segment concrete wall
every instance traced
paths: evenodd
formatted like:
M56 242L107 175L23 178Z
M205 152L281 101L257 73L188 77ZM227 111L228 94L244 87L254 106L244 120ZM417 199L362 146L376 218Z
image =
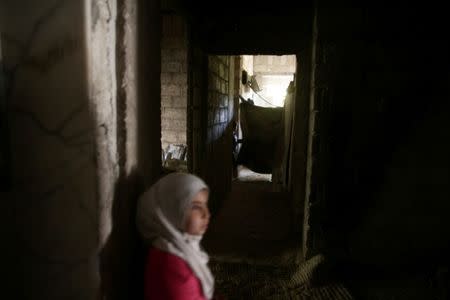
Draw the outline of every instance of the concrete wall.
M287 75L295 73L296 63L295 55L284 55L280 56L270 55L255 55L253 62L253 74L272 74Z
M10 248L4 262L9 262L11 284L7 284L16 299L96 299L99 292L100 277L98 271L99 229L99 180L97 176L97 159L95 143L96 134L103 130L93 117L95 113L92 100L98 95L90 94L90 86L87 78L89 54L86 50L90 42L85 33L95 28L87 27L85 1L41 1L37 4L26 1L2 1L0 11L3 64L9 80L6 85L10 134L12 184L10 192L1 196L3 206L8 202L5 224L11 232L10 240L6 244ZM97 9L97 25L104 24L109 15L107 7ZM111 61L105 62L105 88L110 87Z
M109 206L103 207L111 225L110 231L100 252L101 263L100 268L102 283L102 296L106 299L141 299L143 295L143 268L145 260L145 247L135 228L136 201L139 195L161 176L161 88L160 75L161 53L160 38L161 34L159 1L121 0L117 3L117 21L115 25L117 29L116 48L117 99L116 97L117 129L118 177L114 185L114 196ZM99 230L104 235L104 228Z
M448 132L441 130L448 127L449 106L441 99L448 99L448 70L439 67L449 62L445 55L449 47L442 33L444 17L412 6L402 12L395 10L388 13L381 7L339 8L339 12L323 3L318 7L313 38L312 60L313 74L311 89L312 105L311 131L313 132L309 150L311 164L308 169L311 174L307 224L310 228L306 241L310 254L321 251L362 263L380 267L412 265L416 269L448 262L446 252L449 246L448 219L445 215L449 208L449 182L448 163ZM365 39L354 39L359 36Z
M135 202L137 195L160 175L160 81L159 6L157 1L112 0L108 1L41 1L38 6L28 1L3 1L0 5L2 63L7 75L6 93L10 139L12 182L7 192L2 191L2 218L5 241L2 253L6 263L4 268L9 280L3 293L15 299L123 299L141 291L139 267L139 242L134 228Z
M187 144L187 138L187 82L188 73L187 66L187 57L188 53L187 42L187 33L186 22L182 16L172 15L167 14L162 16L162 38L161 57L162 61L161 66L161 96L162 104L161 117L162 135L161 139L163 150L170 144Z
M110 213L114 197L114 189L119 173L117 134L117 97L116 66L116 31L117 9L116 1L103 2L94 0L87 8L86 25L90 26L87 32L87 43L88 87L91 98L91 108L94 113L93 118L96 125L94 129L96 145L96 155L97 167L99 212L100 216L99 222L100 246L104 245L112 229L112 221L110 217Z
M290 82L294 79L294 75L296 71L296 60L295 55L272 56L274 55L262 56L258 55L254 56L253 67L253 71L261 90L258 94L262 96L264 100L257 96L253 98L256 105L267 107L279 106L283 106L286 92Z

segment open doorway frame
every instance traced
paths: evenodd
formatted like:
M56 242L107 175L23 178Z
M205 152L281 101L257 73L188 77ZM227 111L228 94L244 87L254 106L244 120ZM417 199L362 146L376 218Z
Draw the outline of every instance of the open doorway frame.
M296 64L295 89L293 101L292 132L291 142L287 153L288 164L286 185L285 189L291 193L291 204L294 223L293 229L300 237L304 235L305 207L309 207L306 202L306 182L310 172L307 168L308 146L310 130L309 124L310 108L310 81L311 75L310 52L306 49L296 54ZM189 88L188 109L190 117L188 121L188 139L190 163L189 167L191 171L205 178L214 185L222 185L222 192L226 193L231 184L232 173L227 171L228 182L222 182L215 176L207 173L207 168L213 167L208 153L209 147L207 143L208 137L207 129L212 120L208 118L208 78L208 54L203 50L190 46L188 84ZM234 115L239 104L238 98L233 97ZM217 209L221 206L220 199L211 199L217 202L212 205L213 209ZM232 139L231 135L232 131L228 131L228 141ZM235 76L235 79L238 83L240 79Z

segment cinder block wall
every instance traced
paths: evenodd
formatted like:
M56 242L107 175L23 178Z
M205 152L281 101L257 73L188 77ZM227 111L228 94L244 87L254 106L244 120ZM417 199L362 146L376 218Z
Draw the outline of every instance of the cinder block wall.
M192 46L190 53L190 59L191 63L190 68L189 87L190 85L189 106L193 108L188 115L188 141L189 151L188 156L193 158L187 161L190 163L190 170L196 174L200 175L204 175L204 163L203 159L205 154L206 126L207 122L206 117L206 110L207 82L207 55L197 46Z
M188 56L186 23L182 16L167 14L162 16L161 67L161 129L162 127L161 138L162 148L165 149L170 144L187 144L187 137L186 139L187 128L187 54Z
M271 74L277 74L286 75L290 74L295 73L295 66L296 61L294 55L285 55L281 56L273 55L258 55L254 56L253 63L253 72L255 75L262 74L260 75Z
M232 143L231 136L236 107L234 96L237 92L239 87L234 84L239 80L239 74L229 68L235 68L239 71L239 61L236 62L234 57L222 56L208 56L198 47L194 45L191 52L190 99L191 112L189 116L190 129L189 134L193 163L191 167L193 172L204 178L212 190L210 198L210 206L213 212L217 210L221 202L230 188L232 175Z
M218 207L226 194L229 190L231 184L232 170L232 161L231 142L232 122L230 122L233 117L233 100L230 96L230 85L229 74L231 57L225 56L208 56L208 84L207 107L206 153L208 167L206 171L206 177L210 185L215 193L212 199L211 207L213 211ZM235 90L232 86L231 90Z
M209 56L208 77L208 124L207 141L212 148L212 142L220 139L223 135L226 129L226 126L228 122L228 115L229 97L228 93L229 89L229 58L225 56Z

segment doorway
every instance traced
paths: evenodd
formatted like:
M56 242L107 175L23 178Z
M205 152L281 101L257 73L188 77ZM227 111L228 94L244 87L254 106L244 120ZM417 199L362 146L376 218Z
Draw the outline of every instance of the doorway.
M196 68L199 74L206 70L203 89L204 105L197 108L204 110L203 133L204 139L197 139L204 147L203 155L196 155L203 164L204 176L212 191L210 201L214 217L204 241L206 247L214 257L226 257L226 259L243 259L247 261L264 261L268 259L282 259L288 257L291 262L297 258L298 250L291 251L286 249L298 249L298 241L293 236L292 194L288 187L289 169L295 88L296 56L261 56L241 55L231 56L207 55L206 68ZM194 90L202 85L194 74ZM196 123L202 124L202 119Z
M295 93L296 55L241 55L240 60L240 68L239 103L236 129L234 133L235 146L234 153L236 169L235 180L242 181L256 181L271 182L287 187L288 179L289 148L291 143L293 114L292 103Z

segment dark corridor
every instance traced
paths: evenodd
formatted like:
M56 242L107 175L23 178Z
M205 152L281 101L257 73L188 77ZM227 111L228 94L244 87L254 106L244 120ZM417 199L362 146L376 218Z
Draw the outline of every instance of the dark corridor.
M282 1L258 4L233 0L221 2L120 0L64 1L39 1L39 5L21 0L0 2L0 148L2 244L6 282L4 293L12 299L141 299L142 244L135 229L136 197L165 173L161 152L172 140L161 135L168 132L187 145L183 167L205 179L211 189L212 229L203 241L210 254L217 290L230 299L449 299L450 207L450 54L448 10L432 3L418 4L347 3L331 4L326 1ZM232 73L240 55L289 55L297 55L290 163L290 185L281 191L266 182L253 185L233 182L232 141L233 123L238 102L239 72ZM186 126L175 133L174 123Z

